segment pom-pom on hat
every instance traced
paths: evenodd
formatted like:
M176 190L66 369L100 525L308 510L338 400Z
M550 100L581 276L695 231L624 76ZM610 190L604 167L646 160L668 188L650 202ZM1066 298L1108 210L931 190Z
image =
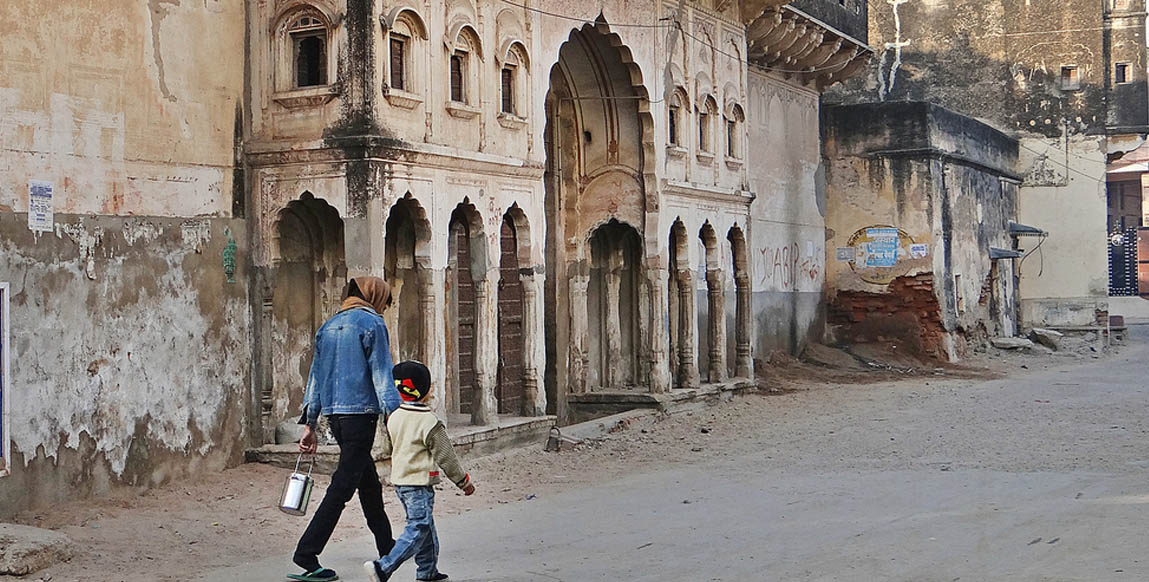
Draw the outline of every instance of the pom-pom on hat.
M431 379L429 369L422 363L415 361L405 361L394 366L393 374L398 392L404 401L415 402L422 400L429 394L431 386Z

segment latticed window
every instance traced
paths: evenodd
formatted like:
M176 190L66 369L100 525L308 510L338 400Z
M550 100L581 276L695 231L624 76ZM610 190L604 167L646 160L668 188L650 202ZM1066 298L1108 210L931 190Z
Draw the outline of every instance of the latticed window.
M294 20L287 29L292 41L295 69L295 87L300 88L324 85L328 84L327 76L327 41L328 33L326 25L319 17L311 14L304 14Z
M668 108L668 143L672 145L679 145L678 130L678 120L680 112L680 108L676 103Z

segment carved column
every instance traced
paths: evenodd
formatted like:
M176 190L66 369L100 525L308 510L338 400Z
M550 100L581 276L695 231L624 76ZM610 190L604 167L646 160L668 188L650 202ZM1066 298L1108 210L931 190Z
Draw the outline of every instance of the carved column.
M538 286L538 277L534 275L521 277L523 292L523 330L522 349L524 362L523 377L523 384L525 395L524 411L527 415L540 416L545 414L545 396L539 393L540 386L539 373L542 366L538 358L539 350L539 336L537 332L536 319L542 311L536 308L536 303L539 299Z
M681 323L679 327L680 340L679 345L679 377L683 388L692 388L700 386L700 379L695 357L695 347L696 343L694 322L695 316L695 292L692 272L688 269L681 269L679 273L679 300L680 312L679 319Z
M668 373L671 387L682 387L683 379L680 374L681 367L679 359L680 345L681 340L680 333L681 328L680 324L681 308L679 304L679 288L680 282L672 264L667 281L666 302L668 310Z
M650 393L664 393L669 391L671 387L670 351L668 347L672 341L668 334L667 322L669 315L667 308L669 299L667 287L668 271L652 267L649 271L648 286L650 293L651 316L650 320Z
M577 274L570 277L570 293L569 297L571 314L568 359L569 368L568 372L570 392L576 394L587 393L588 339L588 309L587 298L589 282L589 276L581 274Z
M620 309L620 300L621 276L623 257L621 248L611 251L605 275L606 289L606 319L604 323L605 330L606 364L602 370L603 386L616 390L626 377L626 362L622 361L622 351Z
M737 275L736 281L736 375L740 378L754 378L751 342L751 305L750 278L746 275Z
M708 310L709 382L724 382L727 378L725 309L725 273L720 269L712 269L707 272L707 282L709 306Z
M495 385L497 374L497 309L492 300L491 285L488 275L484 273L481 279L474 280L475 302L475 373L477 386L476 395L477 399L472 406L472 422L476 425L482 426L498 424L498 409L495 391Z

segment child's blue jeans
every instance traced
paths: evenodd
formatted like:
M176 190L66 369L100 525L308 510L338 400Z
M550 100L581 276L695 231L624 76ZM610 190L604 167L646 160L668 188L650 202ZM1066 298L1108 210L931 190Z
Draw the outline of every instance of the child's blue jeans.
M437 567L439 545L433 519L434 488L429 486L395 486L396 492L405 509L407 522L404 530L389 554L380 558L377 563L385 575L391 575L407 560L414 557L417 568L416 578L421 580L433 578L439 574Z

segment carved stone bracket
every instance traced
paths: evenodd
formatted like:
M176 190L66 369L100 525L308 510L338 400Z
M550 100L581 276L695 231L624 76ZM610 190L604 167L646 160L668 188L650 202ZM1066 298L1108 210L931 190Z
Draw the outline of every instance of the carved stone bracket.
M752 63L765 70L789 77L797 76L802 82L816 85L820 89L832 84L846 80L864 66L873 51L866 44L801 13L782 6L766 7L758 16L747 23L748 56Z

